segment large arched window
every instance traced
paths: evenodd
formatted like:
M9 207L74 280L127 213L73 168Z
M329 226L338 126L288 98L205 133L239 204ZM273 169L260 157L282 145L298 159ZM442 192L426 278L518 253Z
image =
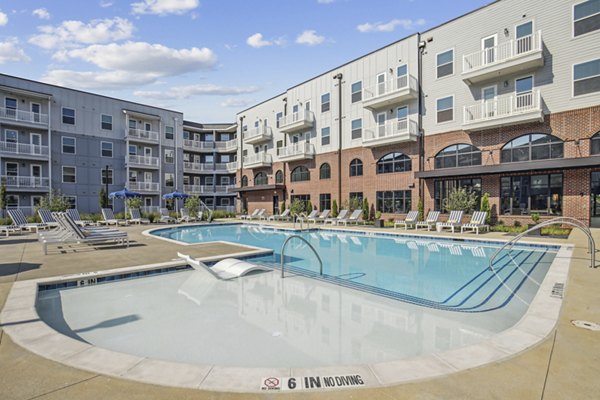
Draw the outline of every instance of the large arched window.
M594 155L600 154L600 132L597 132L591 139L590 152L593 156Z
M302 166L298 166L292 171L291 176L291 182L309 181L310 179L310 173L308 169L306 167Z
M284 178L282 170L278 170L276 173L275 178L275 183L278 184L283 184L284 182Z
M481 165L481 151L476 147L469 144L457 144L446 147L435 156L435 168L438 169Z
M411 171L411 159L403 153L399 152L393 152L387 154L380 158L377 164L377 174Z
M350 163L350 177L358 176L362 176L363 174L363 164L361 160L359 159L353 159Z
M244 176L242 176L241 182L241 186L243 187L247 187L248 185L248 178L245 174Z
M323 163L320 167L319 176L320 174L320 179L330 179L331 177L331 168L329 164L327 163Z
M548 134L538 133L531 133L519 137L508 142L501 150L501 162L506 163L550 159L563 158L564 154L563 147L563 142L558 138Z
M266 173L264 172L258 172L254 177L254 184L255 186L262 185L267 185L268 183L268 177Z

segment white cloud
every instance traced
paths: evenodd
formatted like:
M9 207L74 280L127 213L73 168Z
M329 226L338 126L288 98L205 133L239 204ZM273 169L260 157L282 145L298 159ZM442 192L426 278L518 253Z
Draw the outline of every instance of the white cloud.
M410 20L412 19L394 19L390 21L385 23L380 22L372 23L367 23L361 24L357 26L357 30L363 33L372 32L391 32L395 30L399 26L407 30L413 29L414 28L425 24L425 19Z
M111 70L153 74L160 76L172 76L198 70L211 68L216 64L217 58L213 51L208 48L173 49L160 44L152 44L144 42L128 42L121 44L93 45L85 48L69 50L57 53L56 58L60 60L79 59L93 64L103 69Z
M248 99L232 98L228 98L221 102L220 105L221 107L232 108L240 108L248 106L253 104L257 102L253 99Z
M50 70L41 80L45 82L61 86L83 89L120 89L129 87L133 87L154 82L158 78L157 74L122 71L83 72L68 70Z
M37 17L40 19L42 19L47 20L51 18L50 13L44 8L37 8L39 9L35 9L32 13L32 15Z
M8 18L7 14L4 13L0 11L0 26L5 26L8 22Z
M199 5L199 0L144 0L135 3L131 3L132 13L135 14L149 14L162 15L175 14L180 15L197 8Z
M257 92L258 87L254 86L224 86L212 84L198 84L196 85L177 86L165 91L135 91L134 95L140 97L156 99L188 99L195 96L202 95L239 95Z
M30 57L24 52L24 50L18 47L19 42L16 37L10 37L5 41L0 43L0 64L11 62L27 62L31 61Z
M29 43L46 49L69 48L75 47L82 44L87 45L127 39L131 37L134 29L133 24L126 19L116 17L112 19L93 20L86 24L81 21L72 20L64 21L59 26L42 26L37 28L41 33L33 36L29 39Z
M324 42L325 38L326 37L317 35L315 30L306 30L296 38L296 43L306 45L312 46L320 44Z
M275 39L269 40L265 40L261 33L256 33L247 38L246 43L250 46L256 48L260 48L262 47L275 45L278 46L282 46L286 44L286 40L283 37Z
M99 7L106 8L111 7L113 4L113 2L109 1L100 1L99 5L101 6Z

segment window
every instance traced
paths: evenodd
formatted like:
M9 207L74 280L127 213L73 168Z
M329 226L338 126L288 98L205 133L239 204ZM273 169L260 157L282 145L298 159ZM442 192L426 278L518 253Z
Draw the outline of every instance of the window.
M475 210L479 210L481 195L481 178L470 178L468 179L435 180L434 185L434 207L436 211L448 212L444 208L444 204L450 193L458 188L463 188L468 192L475 192L477 196Z
M174 138L174 128L170 126L165 126L165 138L168 139L173 140Z
M129 145L128 148L128 154L131 155L137 155L137 146L135 145Z
M68 195L63 195L63 197L66 201L68 203L68 207L69 209L73 209L77 208L77 198L76 196Z
M397 71L396 77L397 75L396 89L404 88L408 86L408 67L405 63L404 65L399 66L398 65L396 73Z
M326 112L330 110L330 93L326 93L321 96L321 112Z
M351 85L351 102L354 103L362 100L362 82L360 82L362 81L356 82Z
M444 98L438 99L436 103L437 109L437 123L447 122L453 120L453 106L454 96L449 96Z
M9 129L5 130L5 142L10 143L17 143L18 141L18 132L15 130L7 130Z
M477 147L467 144L455 144L447 147L439 152L435 157L435 169L449 168L464 167L468 166L481 165L481 152Z
M378 160L376 172L380 174L411 171L412 167L411 159L403 153L399 152L393 152L385 155Z
M212 186L214 184L214 180L213 176L206 176L205 179L205 185Z
M573 87L573 96L585 95L591 93L600 92L600 59L596 59L596 60L574 65L573 80L574 78Z
M291 182L309 181L310 179L310 173L308 169L306 167L302 166L298 166L292 171L291 176Z
M173 164L174 162L174 150L172 149L165 149L164 154L165 159L165 163L169 164Z
M590 152L593 155L600 154L600 132L598 132L591 138L591 142L590 147L591 147Z
M6 208L9 209L19 208L19 196L10 194L11 195L7 195L6 202Z
M453 49L437 54L437 79L441 78L445 76L452 75L453 73L454 50Z
M283 172L282 170L278 170L275 175L275 183L278 184L283 184L284 182L284 177Z
M530 21L516 26L515 30L516 42L516 53L520 54L528 52L532 50L534 46L533 37L533 21Z
M600 0L589 0L575 5L573 12L574 21L573 32L573 36L576 37L600 29Z
M70 108L67 108L63 107L62 110L62 123L65 124L75 125L75 110Z
M359 159L353 159L350 163L350 177L361 176L363 175L363 164L361 160Z
M102 169L101 172L101 184L104 185L108 184L111 185L113 184L113 171L112 169L108 169L108 174L107 176L107 171L106 169ZM107 181L108 178L108 183Z
M241 182L241 186L243 187L247 187L248 185L248 178L245 174L244 176L242 176Z
M551 135L539 133L533 133L521 136L507 143L501 150L501 162L505 163L514 162L519 162L548 159L563 158L564 154L563 147L563 142L559 139Z
M276 143L276 154L279 155L280 148L283 147L283 140L278 140Z
M351 138L354 139L360 139L362 136L362 119L359 118L351 121Z
M402 213L408 213L412 208L412 198L411 200L412 192L409 190L400 190L396 191L380 191L376 192L376 209L382 213L393 213L397 214Z
M5 166L6 170L6 175L9 176L14 176L14 177L18 176L18 163L12 162L6 162Z
M76 154L76 139L71 137L63 137L61 138L62 142L62 153L67 154Z
M320 194L319 197L319 209L321 212L327 209L331 210L331 194L327 193L328 194Z
M129 171L129 182L133 182L133 183L137 182L137 171Z
M101 142L101 157L113 158L113 143L111 142Z
M13 98L10 98L6 97L5 99L6 117L11 118L16 118L17 112L17 99Z
M507 215L527 215L531 213L536 213L550 215L558 215L562 214L562 206L563 178L562 174L539 174L541 175L501 177L501 205L502 214Z
M67 166L63 166L62 169L62 182L65 183L76 183L76 167Z
M290 198L291 202L297 201L297 200L302 202L304 205L304 209L306 210L308 203L310 200L310 195L301 194L299 195L291 195Z
M280 112L276 114L276 127L279 128L280 124L280 119L283 118L283 114L284 113Z
M112 130L113 124L113 119L112 115L108 115L102 114L101 117L101 129L106 130Z
M263 185L267 185L268 183L268 178L266 173L264 172L259 172L255 175L254 180L254 185L256 186Z
M174 174L172 173L166 173L164 174L165 182L165 186L168 187L174 187Z
M349 195L350 203L353 204L358 205L356 206L362 207L363 198L363 192L350 192Z
M330 144L330 128L328 127L326 127L321 129L321 145L325 146Z
M323 163L320 167L319 171L319 175L320 179L330 179L331 177L331 168L329 164L327 163Z

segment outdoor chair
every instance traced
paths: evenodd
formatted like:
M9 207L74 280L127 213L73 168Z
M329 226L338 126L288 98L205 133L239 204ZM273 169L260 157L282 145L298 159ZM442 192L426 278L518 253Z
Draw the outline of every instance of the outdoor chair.
M473 214L470 222L462 225L461 228L461 233L463 233L465 229L468 229L474 231L478 234L480 229L485 229L489 232L489 226L490 225L486 224L487 212L485 211L478 211Z
M37 212L43 224L47 225L49 227L54 228L58 226L58 222L55 220L50 211L46 209L40 208Z
M127 220L121 219L117 219L114 215L113 210L109 208L102 208L101 210L103 217L103 221L100 222L107 225L128 225L128 224Z
M439 233L445 228L450 228L453 234L456 228L460 227L463 214L463 211L458 211L456 210L451 212L446 222L438 222L436 225L436 229Z
M142 218L141 213L139 208L131 208L129 210L131 218L130 217L129 222L137 224L149 224L151 220L144 218Z
M418 220L419 211L410 211L404 220L396 220L394 223L394 228L396 228L399 226L404 226L405 230L407 230L409 225L413 226L417 224Z
M323 222L329 217L331 211L329 209L325 209L321 214L313 218L307 218L307 221L308 223L313 222L316 224L316 223Z
M79 213L78 209L74 208L70 208L72 209L67 209L66 212L77 225L82 226L88 226L95 225L94 221L88 220L82 220Z
M23 230L27 230L31 232L35 230L37 232L41 229L45 229L49 227L42 223L28 223L24 214L21 209L8 209L8 213L14 225Z
M159 222L164 223L173 223L177 222L177 220L169 215L169 210L166 208L160 208L160 217Z
M337 225L342 224L346 226L350 223L351 224L358 224L360 221L361 216L363 212L361 209L356 209L358 210L354 210L350 216L351 217L338 219L336 222Z
M286 209L279 215L273 215L267 218L269 219L266 220L271 221L289 221L290 219L290 215L289 215L291 210L290 209Z
M440 211L430 211L424 221L417 222L415 225L415 230L416 230L420 227L427 227L428 232L431 228L435 227L438 221L440 215Z
M326 218L324 221L324 224L330 223L332 224L336 224L338 220L345 219L349 211L346 209L344 209L340 211L337 217Z

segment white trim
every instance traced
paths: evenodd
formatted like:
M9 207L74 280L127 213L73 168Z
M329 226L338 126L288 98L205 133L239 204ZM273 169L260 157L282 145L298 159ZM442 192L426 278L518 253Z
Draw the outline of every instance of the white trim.
M105 141L101 141L100 152L100 157L103 158L114 158L114 143L112 142ZM111 146L111 156L104 156L103 153L103 144L110 144Z
M78 199L76 195L63 194L63 197L66 198L71 198L75 199L75 208L78 208Z
M143 146L143 151L144 157L152 157L152 147L149 147L145 146L144 148ZM150 150L150 154L146 154L147 150Z
M33 105L38 105L39 107L39 113L36 113L41 115L42 113L42 107L41 103L35 103L37 102L30 101L30 112L34 114L36 114L33 110Z
M40 171L40 175L39 178L42 178L43 176L43 169L41 164L30 164L30 175L31 177L35 177L33 173L33 168L35 167L39 167Z
M517 36L517 28L520 26L530 23L532 24L532 31L531 35L534 35L536 31L535 30L535 20L532 18L519 23L515 24L514 29L514 39L515 41L519 39Z
M30 205L33 211L35 208L34 199L38 198L39 199L41 200L44 196L36 195L31 195L30 198Z
M331 112L331 106L332 104L331 99L331 92L326 92L320 95L320 106L319 111L321 114ZM323 109L323 104L326 104L324 103L323 102L323 96L325 95L329 95L329 99L327 103L328 105L329 103L329 109L325 111L321 110Z
M519 94L517 91L517 81L520 80L531 77L532 81L532 85L531 92L533 92L536 87L535 84L535 77L534 73L529 73L531 74L522 75L524 76L515 77L514 82L514 93L515 95ZM524 93L528 93L526 92L521 92Z
M571 14L571 21L570 19L571 27L571 35L572 33L571 39L579 39L579 38L594 34L600 33L600 29L595 30L576 36L575 35L575 15L574 11L576 6L583 4L589 1L590 0L586 0L578 3L574 3L571 8L572 13ZM579 21L583 20L583 19L592 17L600 13L595 13L597 14L592 14L582 19L578 20Z
M65 154L76 155L77 153L77 140L75 137L65 136L61 136L61 154ZM74 151L73 153L65 153L64 150L64 139L66 138L75 140L74 141L74 145L73 143Z
M436 124L446 124L452 122L454 122L456 117L456 111L455 113L456 107L455 100L455 96L453 93L452 95L448 95L441 97L436 98L435 100ZM449 98L447 97L451 97L453 101L452 104L453 116L452 120L445 121L441 122L438 122L438 112L441 110L438 110L438 100ZM441 111L445 111L447 110L443 110Z
M497 58L498 36L499 35L496 33L481 38L481 50L483 53L483 59L482 65L487 65L495 63ZM491 49L493 49L493 60L491 61L487 60L487 55L485 51L485 50L489 48L484 47L484 44L486 40L492 38L494 39L493 47L492 45Z
M574 99L584 98L584 97L588 96L599 95L600 91L596 92L594 92L576 96L574 93L574 83L575 85L574 70L575 66L586 63L594 61L600 61L600 56L599 58L589 59L591 60L582 61L575 63L572 64L571 71L571 98ZM593 76L583 79L588 79L593 78L600 75L593 75Z
M455 66L456 54L455 47L452 47L442 51L435 54L435 77L436 80L442 79L453 76L456 74L456 64ZM438 77L438 69L439 65L437 63L437 59L438 55L448 52L448 51L452 51L452 63L453 67L452 74L446 75L442 77ZM447 63L445 64L440 64L443 65L449 64Z
M75 166L68 166L63 165L61 171L61 181L62 183L71 184L76 184L77 182L77 172L76 174L77 167ZM75 181L73 182L65 182L64 179L64 174L65 176L64 169L66 168L73 168L74 170Z
M113 131L114 121L113 115L109 114L102 114L101 112L100 117L100 126L101 130L109 131ZM107 116L111 118L111 128L109 129L103 128L102 124L103 124L102 118L105 116Z
M6 100L9 99L15 100L15 109L13 110L18 110L18 98L6 96L5 94L4 99L4 108L9 109L7 106Z
M76 126L76 109L68 107L63 107L65 106L61 107L61 124L67 125L71 125ZM73 124L65 123L64 120L64 110L66 109L73 110L73 120L74 118Z
M14 164L18 167L16 169L17 173L16 177L20 176L19 171L19 163L14 161L5 161L5 166L4 175L8 176L8 169L7 165L10 164ZM12 176L14 175L9 175Z
M484 91L487 89L494 88L494 97L495 99L498 95L498 86L497 84L493 84L493 85L486 86L481 88L481 101L484 102L485 100L484 95Z

